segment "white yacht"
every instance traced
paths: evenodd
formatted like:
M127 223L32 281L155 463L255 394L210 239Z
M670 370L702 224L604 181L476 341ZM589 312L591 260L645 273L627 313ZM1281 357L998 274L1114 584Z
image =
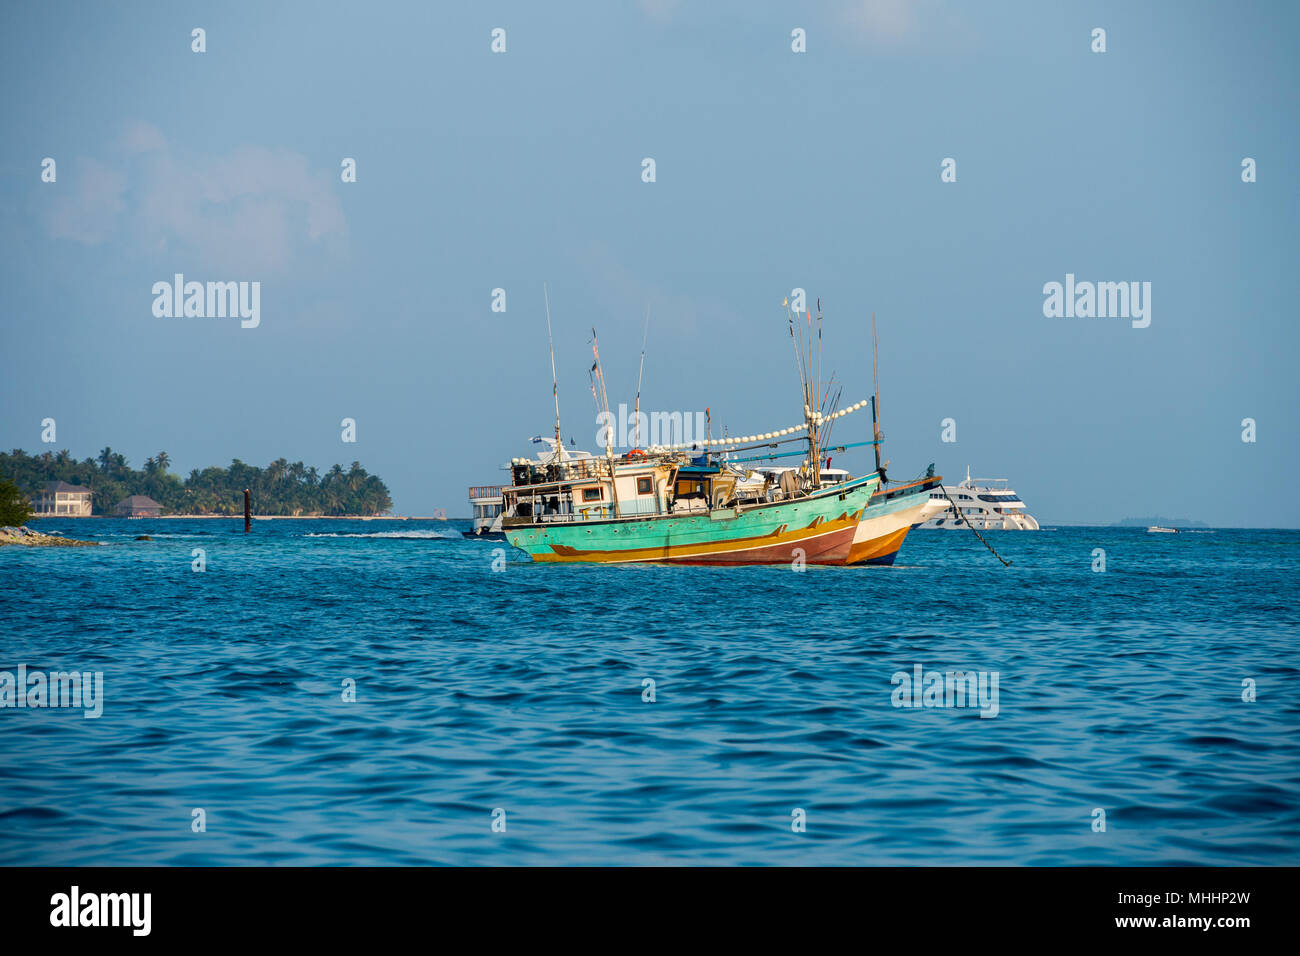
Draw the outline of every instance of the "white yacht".
M935 491L930 494L931 499L946 506L941 512L930 516L916 527L928 529L951 529L971 527L978 531L991 530L1039 530L1039 523L1026 511L1024 502L1008 486L1008 479L971 479L969 465L965 479L956 486L944 486L943 492ZM945 491L960 510L960 514L956 513L945 497Z
M469 486L468 498L472 508L472 530L463 532L464 537L497 540L506 540L502 527L503 491L506 485ZM501 466L502 470L509 471L516 464L530 464L543 467L559 463L593 458L592 453L564 447L553 438L535 435L530 441L534 444L543 444L547 446L547 450L539 454L536 459L514 458L510 464Z

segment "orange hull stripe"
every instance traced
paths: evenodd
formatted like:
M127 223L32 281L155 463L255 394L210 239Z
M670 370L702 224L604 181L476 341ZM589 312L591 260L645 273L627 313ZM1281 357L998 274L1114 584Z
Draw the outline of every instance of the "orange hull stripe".
M861 511L834 520L822 522L816 526L782 533L780 528L770 534L746 538L697 544L620 550L582 550L563 545L551 545L553 554L536 553L532 556L534 561L546 562L569 561L622 562L653 561L724 553L800 542L856 527Z
M855 543L851 548L846 563L851 564L884 556L895 553L902 547L905 538L910 530L910 526L905 526L899 530L869 541Z

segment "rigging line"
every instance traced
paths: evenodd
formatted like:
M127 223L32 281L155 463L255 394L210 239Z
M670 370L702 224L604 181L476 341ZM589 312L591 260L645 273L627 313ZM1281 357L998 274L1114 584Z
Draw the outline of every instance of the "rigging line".
M828 423L822 438L821 444L824 449L830 445L830 436L833 430L834 424L837 419L833 417L834 412L838 410L843 388L837 390L827 409L829 413L826 417Z
M823 395L823 405L830 393L830 389L836 382L835 378L836 370L833 368L831 376L828 377L826 381L826 389Z
M975 530L968 517L961 512L959 507L947 492L946 488L940 483L939 488L951 505L959 523L964 523L969 529L1004 566L1010 566L1012 562L1001 557L991 545Z
M733 462L760 461L774 460L780 458L805 457L806 451L797 452L764 454L742 458L729 459ZM849 448L874 445L873 441L851 442L844 445L832 446L829 450L839 453ZM760 446L749 446L738 450L751 450Z

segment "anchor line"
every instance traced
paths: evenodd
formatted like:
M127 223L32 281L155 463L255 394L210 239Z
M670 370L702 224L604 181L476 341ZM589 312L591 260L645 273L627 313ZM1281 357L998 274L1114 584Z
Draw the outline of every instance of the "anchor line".
M944 487L940 484L940 488L945 497L951 505L960 522L965 524L969 529L1004 566L1010 566L1012 562L1001 557L991 545L975 530L968 517L963 514L957 504L950 496Z

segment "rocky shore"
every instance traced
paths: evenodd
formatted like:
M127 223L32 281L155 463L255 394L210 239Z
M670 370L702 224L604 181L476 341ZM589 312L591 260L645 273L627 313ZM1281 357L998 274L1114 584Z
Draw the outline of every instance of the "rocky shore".
M98 542L69 539L57 534L47 534L35 531L25 527L9 527L0 527L0 546L13 545L36 547L72 547L97 546Z

